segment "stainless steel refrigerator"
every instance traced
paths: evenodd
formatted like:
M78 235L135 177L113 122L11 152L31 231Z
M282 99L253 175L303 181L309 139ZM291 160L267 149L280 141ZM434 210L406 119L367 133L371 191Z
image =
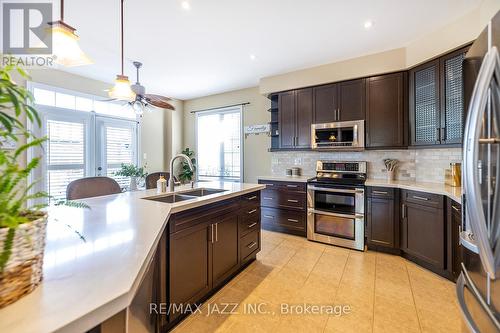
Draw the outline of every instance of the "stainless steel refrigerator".
M460 239L463 251L462 256L461 273L456 286L457 295L464 322L471 332L500 332L500 54L500 13L497 13L471 47L465 57L463 70L464 80L464 94L465 102L468 107L464 133L463 158L463 221Z

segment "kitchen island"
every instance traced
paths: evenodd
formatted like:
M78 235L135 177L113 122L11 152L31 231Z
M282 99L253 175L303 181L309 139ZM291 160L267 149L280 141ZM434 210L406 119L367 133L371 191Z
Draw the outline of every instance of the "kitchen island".
M166 234L174 234L170 228L172 217L177 215L177 220L183 221L182 214L189 215L188 211L201 211L200 207L224 206L225 202L238 199L245 200L253 199L265 186L256 184L217 182L197 183L195 187L202 188L220 189L225 191L198 197L192 197L180 202L168 203L143 199L156 196L156 190L136 191L82 200L89 205L91 209L81 209L62 207L50 209L44 263L44 280L36 290L14 303L0 310L0 332L84 332L103 322L131 306L157 256L157 247ZM177 187L176 192L191 191L190 187ZM224 276L217 281L223 283L229 276ZM236 268L231 274L238 273Z

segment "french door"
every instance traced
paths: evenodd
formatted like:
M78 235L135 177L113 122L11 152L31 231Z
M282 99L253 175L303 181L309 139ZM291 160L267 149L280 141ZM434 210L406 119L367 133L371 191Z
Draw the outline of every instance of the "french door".
M122 163L129 164L137 164L137 123L129 120L123 120L106 117L96 116L96 153L95 174L98 176L107 176L115 179L123 187L127 185L128 179L124 177L118 177L114 175L120 168Z
M72 181L80 178L94 176L107 176L115 179L124 188L129 183L127 178L115 176L122 163L137 164L138 158L138 121L121 119L97 115L93 112L86 112L45 107L37 107L41 112L42 126L34 132L39 137L48 137L42 149L35 149L29 153L28 159L37 156L42 156L41 166L33 172L31 182L38 181L37 191L45 191L56 200L64 199L66 195L66 187Z

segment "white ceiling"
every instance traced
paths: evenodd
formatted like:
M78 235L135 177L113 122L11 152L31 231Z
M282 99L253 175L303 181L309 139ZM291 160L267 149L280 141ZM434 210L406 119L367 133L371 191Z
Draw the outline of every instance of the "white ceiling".
M132 81L136 78L131 61L138 60L144 63L141 80L150 93L164 94L179 99L188 99L258 85L259 78L404 46L411 41L453 21L479 5L482 0L245 0L189 0L191 9L187 11L182 8L180 0L125 0L125 41L126 73ZM65 0L65 21L76 28L81 40L81 48L95 61L94 65L63 70L111 83L119 71L119 0ZM373 20L374 24L369 31L362 26L366 20ZM255 61L250 59L251 54L256 56Z

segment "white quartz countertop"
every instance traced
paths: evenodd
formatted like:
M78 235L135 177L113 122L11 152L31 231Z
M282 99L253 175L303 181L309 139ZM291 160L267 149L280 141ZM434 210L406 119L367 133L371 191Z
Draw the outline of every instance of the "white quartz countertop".
M392 181L377 179L368 179L365 184L367 186L390 187L424 192L442 195L446 196L460 204L461 203L462 187L454 187L441 183L420 182L412 181L408 181L396 180Z
M222 182L199 183L196 187L225 189L226 191L219 193L171 204L141 199L156 194L156 190L137 191L82 200L92 208L84 209L62 207L50 208L44 262L44 280L33 292L14 303L0 310L0 332L40 333L57 331L64 332L84 332L129 306L153 255L162 232L165 230L170 214L263 189L265 185ZM179 187L176 191L187 191L190 187ZM79 233L85 240L79 239Z
M291 182L301 182L305 183L310 179L314 177L312 176L288 176L285 175L281 176L261 176L257 178L260 180L280 181Z

